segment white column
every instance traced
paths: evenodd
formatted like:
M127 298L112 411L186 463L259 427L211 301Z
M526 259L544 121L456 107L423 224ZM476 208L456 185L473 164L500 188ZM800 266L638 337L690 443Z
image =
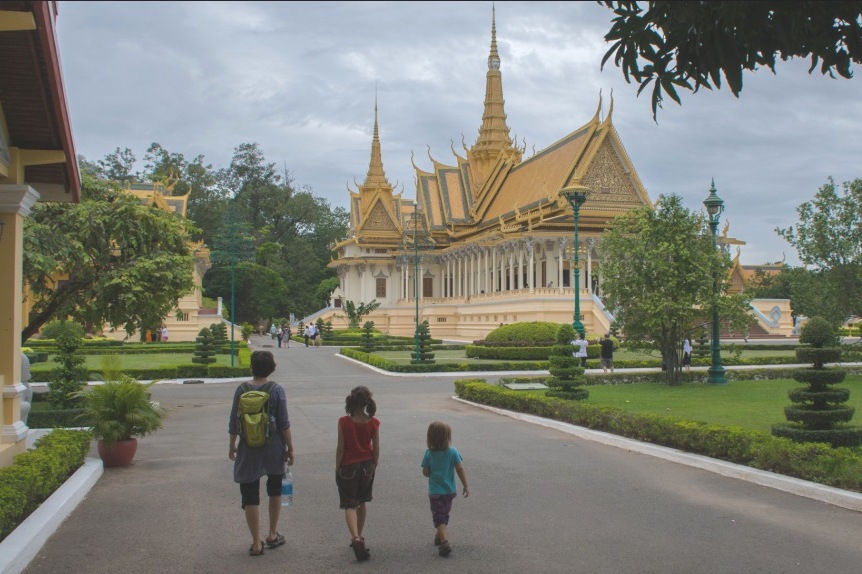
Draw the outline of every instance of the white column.
M564 262L565 248L566 239L560 238L557 245L558 254L557 258L558 264L558 278L557 280L559 292L562 293L563 289Z
M587 275L586 280L586 285L588 290L591 294L593 293L592 280L592 250L594 241L592 238L587 240L587 266L585 275Z
M529 258L528 261L528 285L530 293L534 293L535 289L534 281L535 283L534 247L533 240L528 239L526 243Z

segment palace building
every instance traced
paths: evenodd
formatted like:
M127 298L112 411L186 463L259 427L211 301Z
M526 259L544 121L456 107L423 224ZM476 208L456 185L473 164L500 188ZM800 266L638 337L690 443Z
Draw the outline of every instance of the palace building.
M587 333L607 333L614 318L601 302L602 284L598 263L601 234L613 218L632 209L653 204L613 124L613 99L603 119L601 95L593 117L549 146L528 157L511 137L504 106L501 60L497 48L495 19L493 15L483 114L477 138L469 147L462 141L462 150L451 149L452 157L446 164L429 155L430 165L426 170L415 162L416 200L406 199L392 187L384 172L376 103L369 165L365 181L350 193L350 236L333 246L334 256L328 267L336 269L341 280L329 307L306 319L330 319L335 327L346 326L346 317L340 308L343 301L381 303L369 317L381 331L396 335L413 335L416 320L428 320L434 337L461 340L479 339L501 324L529 321L572 322L576 296ZM770 304L759 315L779 318L764 327L770 333L788 335L793 327L788 304ZM579 210L578 240L575 246L573 208L564 195L567 191L586 188L590 193ZM719 239L726 247L743 242L725 236ZM574 248L582 269L575 274Z

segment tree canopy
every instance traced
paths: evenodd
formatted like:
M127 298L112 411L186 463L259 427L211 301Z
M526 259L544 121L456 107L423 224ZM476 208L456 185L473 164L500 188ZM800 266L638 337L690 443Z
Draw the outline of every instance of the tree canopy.
M81 324L100 327L107 323L133 334L147 322L160 321L176 304L177 300L193 288L192 269L193 257L187 244L188 232L186 222L163 210L143 205L133 196L117 191L90 171L82 169L82 199L80 203L37 203L24 224L24 277L29 289L27 296L32 299L32 315L21 335L24 342L49 320L71 317Z
M719 280L717 290L715 278L726 279L731 263L729 256L723 251L715 248L712 235L703 216L684 209L679 195L662 196L654 208L647 205L617 217L603 234L601 243L602 261L598 271L601 276L606 305L614 314L628 341L659 350L666 365L669 384L678 384L680 380L680 356L682 340L710 321L713 306L718 304L722 321L741 327L750 321L747 301L740 295L727 294L727 281Z
M777 62L797 58L810 58L809 74L819 66L821 73L833 77L852 78L852 65L862 63L862 1L811 2L667 1L628 1L598 1L614 12L613 25L604 38L613 44L603 57L602 67L613 57L614 64L622 70L626 81L639 83L638 95L653 82L652 109L654 119L665 95L680 104L679 88L697 92L701 87L721 89L722 77L734 95L738 97L743 87L743 71L769 68L775 74Z
M862 178L843 183L840 195L833 180L829 178L827 183L817 191L813 200L801 204L797 209L799 220L796 225L785 228L776 228L776 232L796 249L802 263L815 267L814 273L804 282L795 286L801 296L803 289L813 300L830 299L832 304L829 308L821 308L816 305L802 313L808 316L821 315L839 325L852 315L862 315Z

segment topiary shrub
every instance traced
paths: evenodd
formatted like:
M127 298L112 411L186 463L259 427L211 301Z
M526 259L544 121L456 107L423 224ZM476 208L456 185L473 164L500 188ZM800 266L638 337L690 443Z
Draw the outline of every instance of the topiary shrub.
M435 363L434 357L436 353L432 352L430 328L427 319L420 324L418 330L419 345L418 354L415 349L411 354L411 364L431 364Z
M374 341L374 321L366 321L363 326L361 350L366 353L372 353L376 348Z
M571 342L576 336L574 328L569 324L557 325L557 329L554 339L555 343L552 348L549 358L549 371L551 375L545 382L550 387L545 396L571 400L582 400L588 398L589 391L581 387L586 383L585 370L579 364L579 360L573 356L573 348Z
M220 346L224 343L228 342L227 329L226 325L220 322L211 325L210 328L213 336L214 342L216 346Z
M843 381L847 372L837 368L824 368L825 363L839 360L841 349L832 345L836 341L834 329L823 317L812 317L802 328L800 342L811 346L798 348L795 353L800 361L813 363L813 368L794 371L793 379L808 386L789 390L788 395L793 404L784 409L788 423L772 425L773 436L789 438L798 442L826 442L834 447L862 445L862 428L846 425L852 419L855 408L845 405L850 395L850 390L831 386Z
M541 342L554 341L560 324L553 322L533 321L535 322L522 322L509 325L502 325L486 335L485 341L507 341L511 342L520 341Z
M89 377L89 372L85 364L85 360L77 351L81 344L81 337L69 331L60 334L56 341L57 351L54 360L59 366L52 372L47 399L55 409L74 409L80 407L80 400L72 396L85 386Z
M214 341L212 333L210 329L205 327L201 329L196 339L195 351L191 361L197 364L206 364L215 363L217 360L215 356L217 347Z

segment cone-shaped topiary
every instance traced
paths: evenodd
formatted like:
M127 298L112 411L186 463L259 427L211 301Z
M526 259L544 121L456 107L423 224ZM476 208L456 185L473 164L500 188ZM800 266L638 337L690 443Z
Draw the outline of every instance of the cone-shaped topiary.
M196 339L194 355L191 360L193 363L204 364L208 364L216 362L216 347L211 330L207 327L201 329Z
M847 426L854 413L854 408L843 404L849 399L850 389L832 387L845 379L846 371L836 368L825 368L824 364L838 360L841 352L839 347L826 347L835 341L834 329L823 317L813 317L803 327L799 342L811 346L797 348L796 354L800 361L813 363L813 368L794 371L794 379L809 386L787 391L793 405L785 407L785 415L789 423L775 424L772 428L772 435L788 438L798 442L826 442L834 447L862 445L862 428Z
M582 400L588 398L589 390L580 387L585 384L584 368L579 365L579 360L573 356L573 349L572 342L578 334L570 324L562 324L557 331L554 344L549 357L549 370L551 375L545 383L551 388L546 392L546 396L571 400Z
M211 324L210 329L213 335L214 342L218 346L224 343L228 342L227 331L227 326L223 323L216 323L212 325Z
M363 326L363 330L361 338L362 343L361 348L364 353L372 353L376 348L373 335L374 333L374 322L370 321L366 321Z
M431 364L435 363L434 357L436 353L432 352L430 328L428 321L426 320L419 325L418 333L419 343L418 355L415 349L411 354L411 364Z

